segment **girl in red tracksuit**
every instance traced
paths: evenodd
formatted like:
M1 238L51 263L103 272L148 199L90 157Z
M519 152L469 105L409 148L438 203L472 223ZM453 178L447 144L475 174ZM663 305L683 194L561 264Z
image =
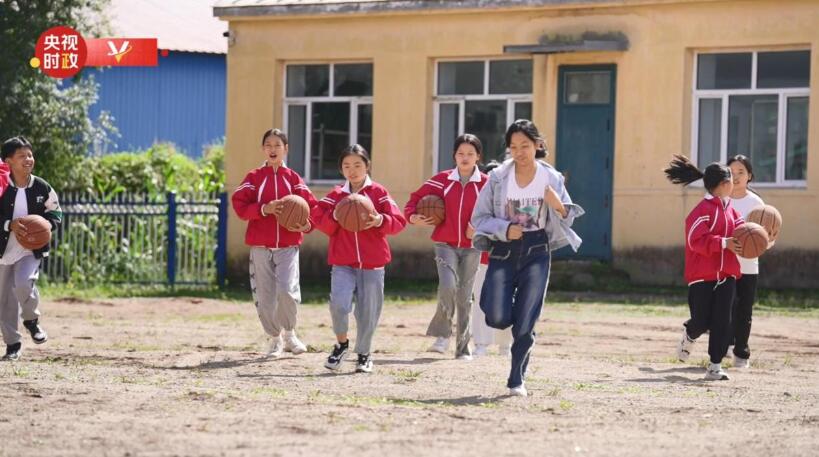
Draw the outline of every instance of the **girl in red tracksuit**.
M452 330L452 320L457 310L457 335L455 353L456 358L466 360L472 359L469 343L471 338L470 327L470 316L473 284L480 260L480 252L473 248L471 238L474 231L470 229L469 221L480 191L489 178L477 168L482 154L482 144L475 135L465 134L455 139L453 157L457 168L438 173L425 182L410 198L404 209L404 214L412 224L424 226L434 225L431 220L415 212L420 199L429 195L436 195L444 201L445 219L433 229L431 237L435 244L435 258L439 278L437 310L427 330L427 335L437 337L429 351L444 353L447 351Z
M257 311L264 330L273 340L268 352L269 356L278 357L285 351L299 354L306 351L306 347L296 336L297 310L301 300L299 278L299 247L303 240L303 233L312 230L310 221L292 231L286 229L279 224L277 219L282 210L281 198L293 194L303 197L311 208L318 203L299 174L285 166L284 161L288 151L287 135L277 128L264 133L262 143L262 152L265 158L265 165L249 172L232 196L233 207L239 217L248 222L245 241L250 248L250 282Z
M731 314L736 288L736 281L741 275L737 254L741 253L741 245L732 236L736 227L745 222L732 206L730 197L733 187L731 168L713 162L702 172L684 156L675 156L669 167L663 171L672 183L686 185L701 178L709 194L687 215L685 226L685 279L689 287L688 299L691 317L684 325L683 334L676 353L682 362L688 359L693 345L699 336L710 330L708 350L711 362L706 372L705 380L729 380L728 374L721 368L721 361L727 351L731 322Z
M358 144L346 147L339 157L339 168L346 180L345 184L335 188L312 209L311 217L317 228L329 236L328 263L332 266L330 308L334 331L337 341L325 364L326 369L338 370L349 350L348 330L349 324L349 315L353 310L353 298L355 298L355 316L357 327L357 337L355 351L358 355L357 372L370 373L373 367L371 352L372 339L380 317L384 295L384 266L391 261L391 252L386 237L400 232L406 226L406 220L395 202L384 187L369 178L370 160L367 151ZM371 199L376 212L370 216L363 230L354 233L340 227L335 214L336 205L353 192Z

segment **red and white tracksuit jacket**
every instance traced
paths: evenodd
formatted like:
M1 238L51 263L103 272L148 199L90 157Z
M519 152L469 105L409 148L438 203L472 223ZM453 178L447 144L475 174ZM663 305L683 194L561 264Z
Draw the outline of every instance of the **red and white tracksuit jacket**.
M445 207L445 220L434 228L431 237L433 241L444 243L456 248L472 248L472 240L466 237L466 231L476 202L480 191L488 180L488 176L480 172L476 166L473 174L465 185L461 185L459 173L457 168L441 172L427 180L419 189L412 194L404 209L404 215L408 219L416 212L416 208L420 199L428 195L436 195L443 199Z
M357 193L370 199L376 211L384 217L381 226L357 232L352 232L342 228L332 215L336 205L351 192L349 182L335 188L312 209L311 218L316 228L329 235L328 264L335 266L348 266L361 269L371 269L380 268L391 262L391 252L386 237L401 232L406 225L406 220L395 202L384 187L367 177L363 187Z
M708 194L691 212L686 218L685 229L686 236L685 255L685 279L688 284L703 281L721 281L731 276L738 279L741 275L739 262L735 254L723 245L723 239L732 236L735 228L745 223L740 214L731 206L730 198L725 204L719 199Z
M290 231L279 225L276 217L272 215L265 215L262 211L263 205L291 194L298 195L305 199L311 209L315 207L317 201L298 173L282 165L275 170L269 166L263 166L249 172L233 193L232 202L236 214L242 219L248 221L245 239L245 243L250 246L258 246L270 248L282 248L301 245L303 239L303 233Z

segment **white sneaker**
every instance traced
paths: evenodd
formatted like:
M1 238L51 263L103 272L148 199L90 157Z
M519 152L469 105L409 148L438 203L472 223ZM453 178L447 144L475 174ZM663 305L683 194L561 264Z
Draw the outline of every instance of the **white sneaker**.
M469 354L461 354L455 357L457 358L455 359L465 361L469 361L473 360L473 356Z
M507 357L511 357L511 346L507 345L499 345L498 350L498 354L501 356Z
M284 351L294 353L292 354L297 355L306 352L307 350L306 346L300 341L296 335L295 330L289 332L285 332L284 339Z
M684 326L682 336L679 344L677 350L677 358L682 362L687 361L693 349L694 344L696 343L696 339L690 339Z
M486 345L476 345L475 349L473 352L473 356L476 357L483 357L488 355L488 346Z
M280 336L278 337L274 337L272 342L267 353L268 357L278 358L283 354L284 350L284 342Z
M511 388L509 390L509 395L512 396L528 397L528 392L526 388L525 389L525 385L521 384L520 386Z
M734 354L733 363L734 368L741 369L749 369L750 367L749 359L747 359L741 358L735 355Z
M722 369L721 365L717 364L711 364L707 370L704 379L707 380L728 380L730 379L727 372Z
M428 350L430 352L436 352L444 354L448 351L449 343L449 338L438 337Z

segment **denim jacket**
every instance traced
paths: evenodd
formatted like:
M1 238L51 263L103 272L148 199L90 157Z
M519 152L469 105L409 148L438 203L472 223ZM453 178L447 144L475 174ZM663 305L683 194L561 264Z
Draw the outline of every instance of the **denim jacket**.
M507 242L507 230L512 221L506 220L506 180L513 168L513 159L509 159L490 173L489 180L480 193L472 214L471 223L476 232L473 238L473 246L482 251L488 251L491 246L491 241L498 241ZM547 204L548 218L545 212L541 218L540 225L544 226L551 251L570 245L576 253L583 240L570 228L575 218L582 216L585 212L582 207L573 203L564 185L564 176L553 167L545 162L539 160L535 163L546 170L548 178L548 185L552 187L560 197L567 211L567 216L564 218Z

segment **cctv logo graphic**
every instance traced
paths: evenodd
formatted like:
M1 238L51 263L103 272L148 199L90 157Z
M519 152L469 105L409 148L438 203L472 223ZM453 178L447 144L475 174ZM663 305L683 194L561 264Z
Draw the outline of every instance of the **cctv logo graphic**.
M107 41L108 46L111 52L106 55L113 56L118 64L120 63L123 57L131 51L134 47L129 47L129 41L125 40L121 45L119 49L117 49L115 43L112 41Z

